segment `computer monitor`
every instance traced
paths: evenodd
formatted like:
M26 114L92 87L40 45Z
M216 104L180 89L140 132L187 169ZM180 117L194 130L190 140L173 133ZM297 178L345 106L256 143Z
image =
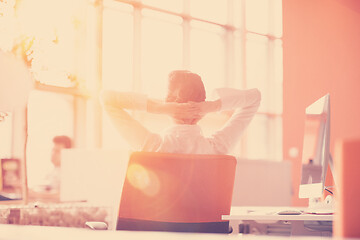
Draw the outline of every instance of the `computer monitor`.
M322 197L325 186L326 175L329 163L333 174L333 164L329 149L330 137L330 95L328 93L306 108L304 136L302 159L302 168L301 181L299 191L299 198L318 199Z

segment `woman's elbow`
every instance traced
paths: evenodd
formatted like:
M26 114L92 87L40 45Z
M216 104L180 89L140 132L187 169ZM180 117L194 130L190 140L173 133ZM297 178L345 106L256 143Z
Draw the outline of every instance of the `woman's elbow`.
M259 106L261 101L262 95L261 96L261 91L257 88L252 89L253 93L252 94L254 101L254 105L258 105Z
M259 89L255 88L255 94L257 98L257 100L258 98L260 102L261 100L261 91Z

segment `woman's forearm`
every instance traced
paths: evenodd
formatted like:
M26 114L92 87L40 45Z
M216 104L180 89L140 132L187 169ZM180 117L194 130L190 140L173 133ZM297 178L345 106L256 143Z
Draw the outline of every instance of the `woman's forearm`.
M103 90L100 96L101 103L105 106L110 106L116 108L124 109L139 110L145 110L146 112L147 106L147 96L142 94L130 92L120 92L108 90Z
M147 101L147 109L146 107L147 112L152 113L160 114L165 113L164 104L163 102L153 99L148 98Z
M221 108L221 106L222 104L220 99L213 101L209 101L208 104L209 105L208 108L208 112L216 112L220 110Z

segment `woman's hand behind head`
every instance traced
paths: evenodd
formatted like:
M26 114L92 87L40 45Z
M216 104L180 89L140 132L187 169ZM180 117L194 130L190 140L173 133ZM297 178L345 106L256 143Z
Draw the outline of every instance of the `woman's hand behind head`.
M183 124L195 124L208 113L213 112L219 111L221 107L221 103L220 100L216 100L218 101L207 101L199 102L177 103L169 103L169 109L171 109L171 114L168 114L175 119L176 123Z
M177 124L195 124L204 116L208 113L213 112L220 110L221 104L220 100L214 101L192 102L183 103L171 102L165 102L150 100L148 100L148 108L147 106L148 111L152 113L163 114L167 115L173 118Z

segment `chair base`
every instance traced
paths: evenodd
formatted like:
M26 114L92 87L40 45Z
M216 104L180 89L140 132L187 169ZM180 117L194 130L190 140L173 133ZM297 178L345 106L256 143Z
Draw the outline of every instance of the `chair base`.
M116 230L121 230L144 231L158 231L181 232L186 232L209 233L230 233L231 231L229 227L229 221L213 222L184 223L182 222L164 222L134 219L118 218Z

